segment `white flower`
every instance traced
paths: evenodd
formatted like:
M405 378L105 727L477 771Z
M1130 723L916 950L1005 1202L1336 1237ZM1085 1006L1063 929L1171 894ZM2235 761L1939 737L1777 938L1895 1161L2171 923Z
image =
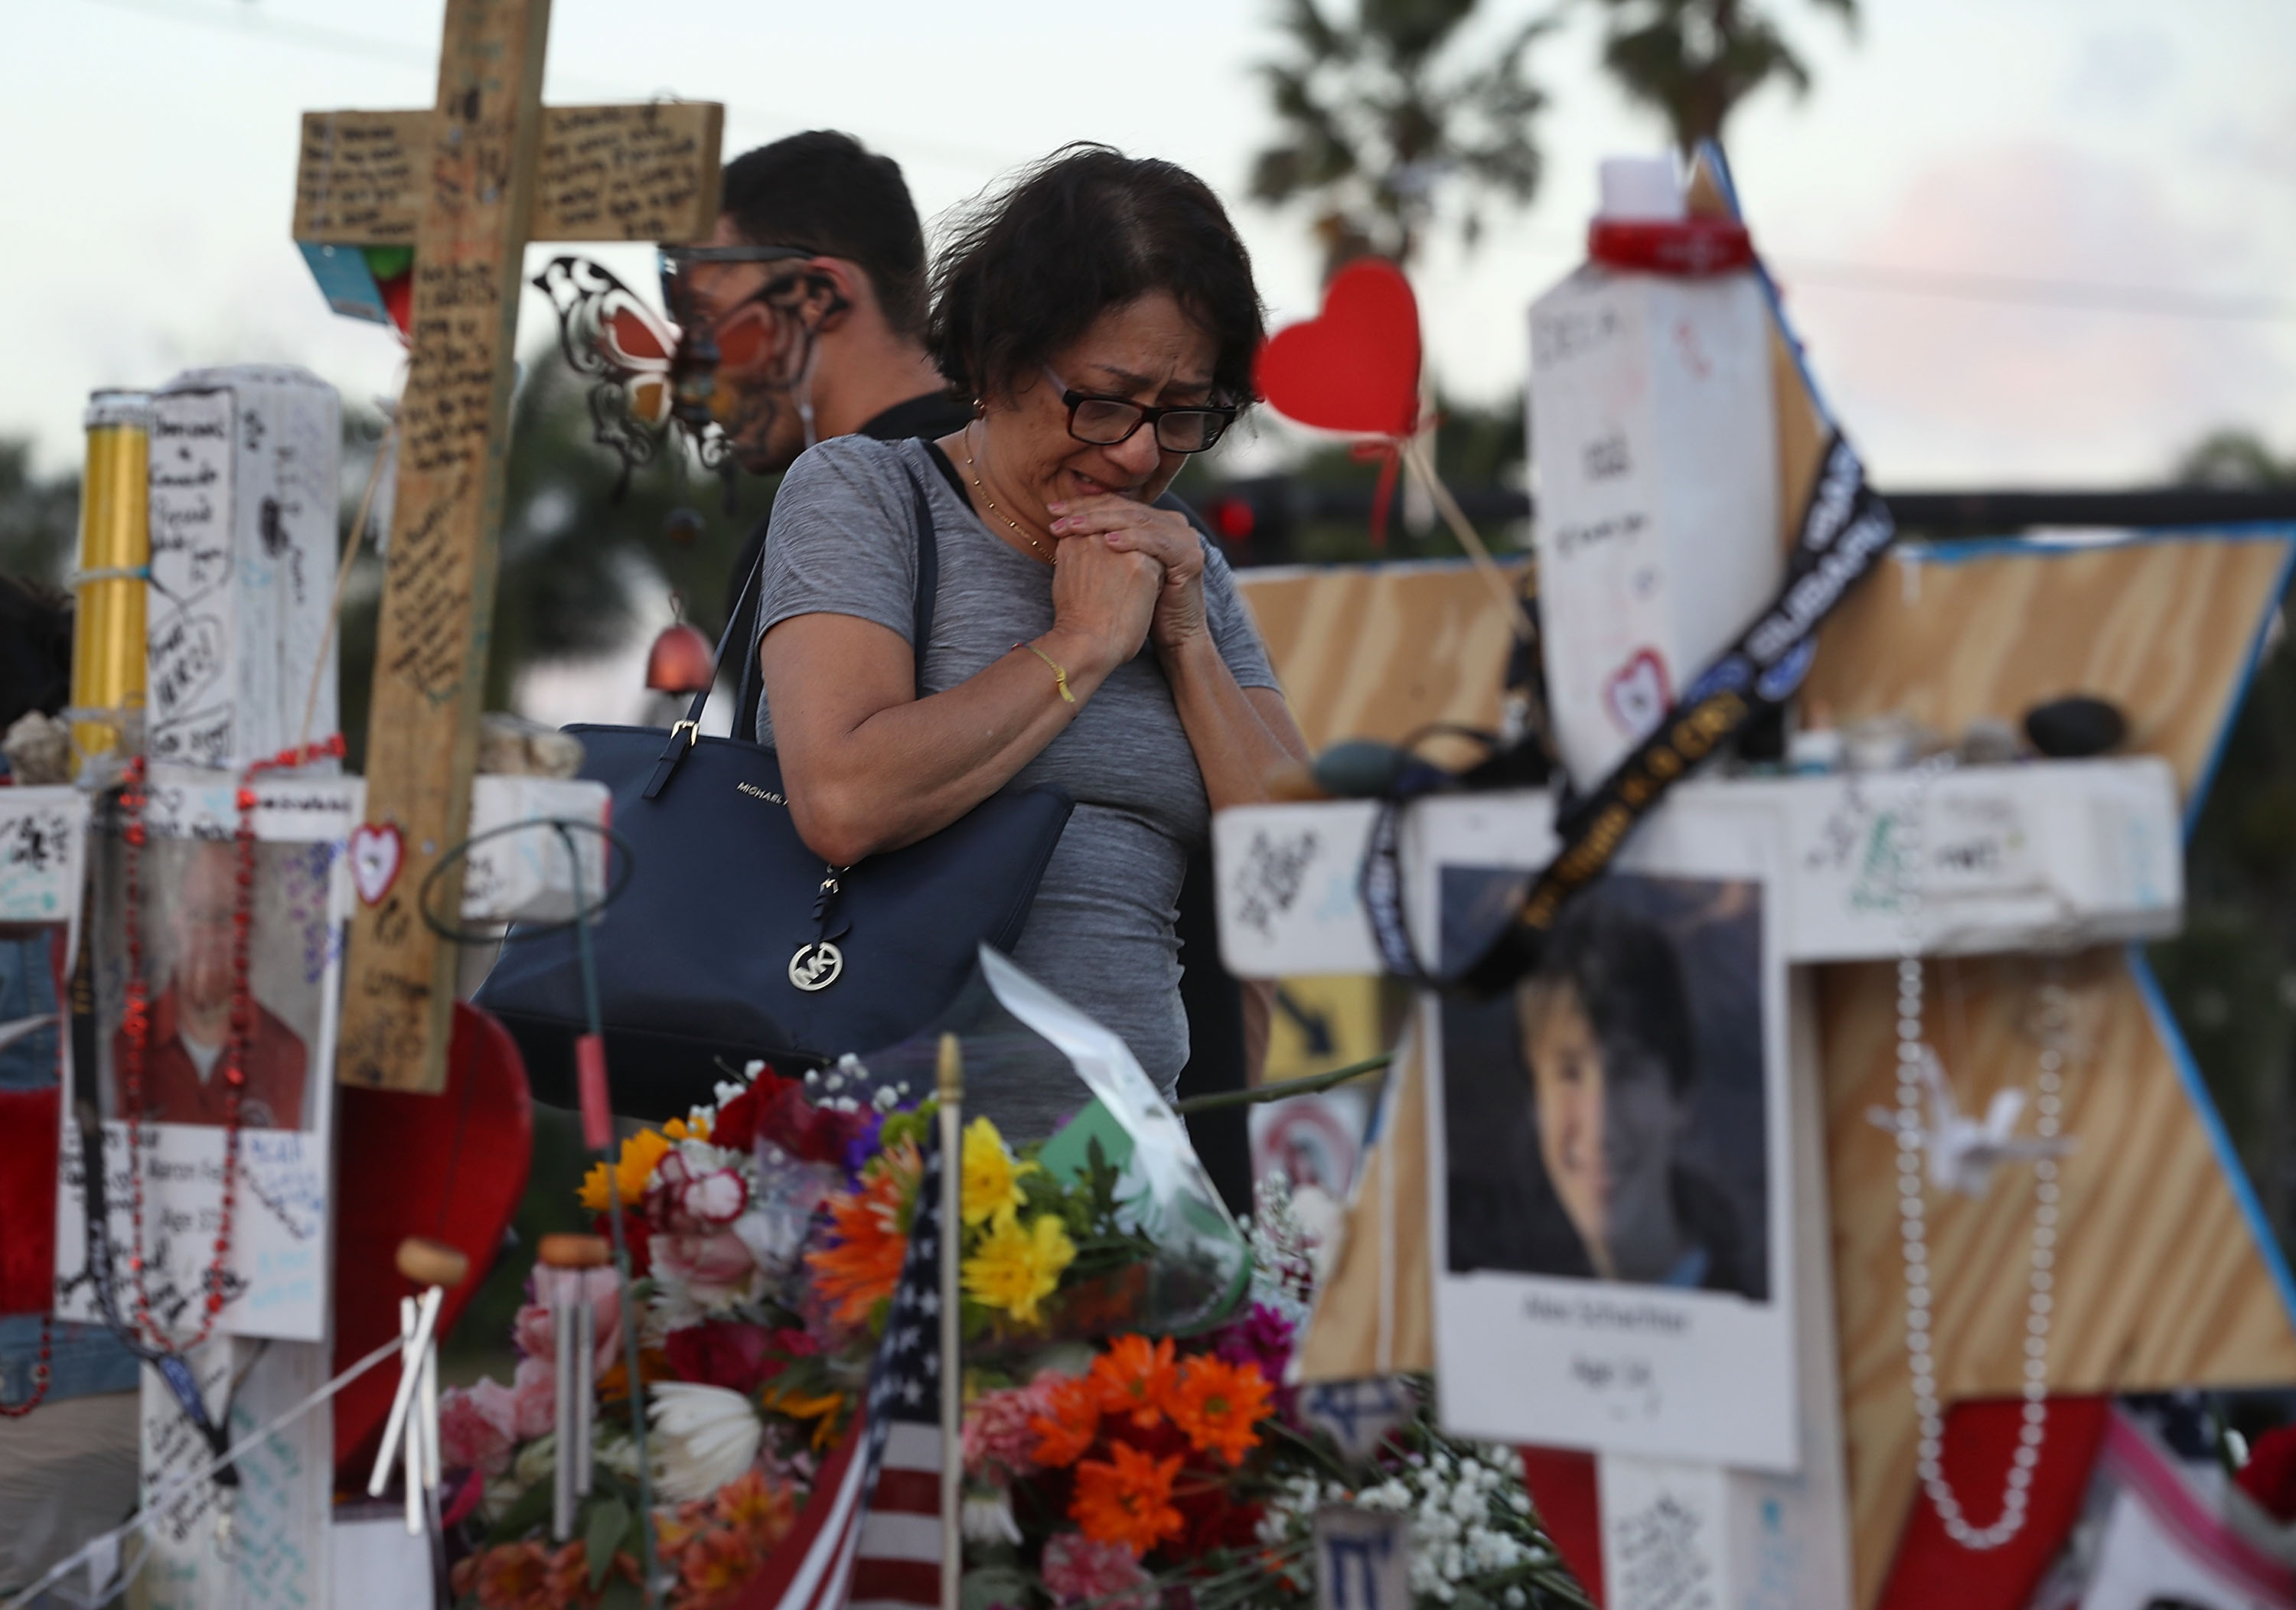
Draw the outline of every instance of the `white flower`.
M1006 1494L999 1491L988 1494L967 1493L963 1501L960 1523L964 1541L977 1544L1007 1543L1018 1546L1023 1540Z
M762 1437L763 1426L744 1394L726 1388L687 1382L661 1382L651 1388L650 1418L660 1442L657 1467L659 1492L672 1502L683 1502L709 1496L745 1472L755 1460Z
M634 1438L624 1435L601 1437L594 1448L594 1456L597 1463L627 1480L635 1482L638 1472L636 1445Z

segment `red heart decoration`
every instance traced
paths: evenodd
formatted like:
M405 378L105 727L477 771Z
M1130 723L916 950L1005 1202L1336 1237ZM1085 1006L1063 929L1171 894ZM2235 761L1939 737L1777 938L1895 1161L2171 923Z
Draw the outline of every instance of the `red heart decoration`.
M460 1287L445 1293L437 1330L443 1338L482 1285L526 1188L532 1148L532 1111L527 1077L515 1044L498 1021L479 1008L455 1003L446 1090L438 1095L348 1086L338 1088L340 1142L336 1198L335 1369L340 1371L398 1333L398 1300L413 1290L395 1269L396 1251L406 1236L421 1235L447 1243L467 1254L472 1272ZM334 1401L334 1444L339 1481L364 1487L399 1372L388 1361L346 1386Z
M348 841L348 854L354 887L362 903L372 907L379 903L395 882L402 864L404 843L399 830L395 824L361 824L353 829Z
M1632 655L1606 682L1602 692L1608 713L1624 735L1636 742L1655 729L1675 700L1664 661L1654 650L1644 647Z
M1279 330L1265 342L1257 359L1255 382L1259 394L1282 414L1301 424L1357 434L1398 437L1412 435L1418 421L1422 343L1415 298L1402 271L1387 259L1365 257L1349 263L1330 281L1318 317Z

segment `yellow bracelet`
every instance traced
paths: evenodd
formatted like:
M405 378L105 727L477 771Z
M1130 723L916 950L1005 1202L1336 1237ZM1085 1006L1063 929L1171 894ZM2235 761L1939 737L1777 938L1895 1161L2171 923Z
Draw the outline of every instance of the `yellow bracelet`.
M1071 705L1077 702L1069 686L1065 669L1033 643L1015 642L1014 649L1025 649L1037 657L1054 672L1057 690L1062 700Z

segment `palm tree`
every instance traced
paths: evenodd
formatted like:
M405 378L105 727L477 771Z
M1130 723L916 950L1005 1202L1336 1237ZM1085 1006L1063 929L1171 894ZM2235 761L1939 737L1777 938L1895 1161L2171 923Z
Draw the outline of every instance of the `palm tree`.
M1325 247L1327 273L1354 256L1374 251L1407 264L1434 222L1436 186L1454 176L1465 181L1467 200L1457 225L1470 245L1480 235L1483 198L1495 196L1519 206L1532 198L1541 176L1541 158L1529 127L1546 97L1522 75L1522 58L1532 41L1553 25L1545 16L1522 24L1491 48L1462 49L1460 31L1475 11L1475 0L1357 0L1353 20L1334 23L1314 0L1285 0L1280 25L1294 47L1290 59L1263 65L1283 135L1255 159L1250 184L1254 198L1277 206L1303 202L1316 208L1312 225Z
M1631 99L1657 110L1667 119L1676 143L1686 158L1705 140L1720 143L1724 123L1741 100L1773 79L1784 79L1799 95L1808 93L1810 72L1770 15L1749 0L1597 0L1610 13L1603 43L1603 62ZM1857 20L1857 0L1812 0L1834 12L1853 30Z

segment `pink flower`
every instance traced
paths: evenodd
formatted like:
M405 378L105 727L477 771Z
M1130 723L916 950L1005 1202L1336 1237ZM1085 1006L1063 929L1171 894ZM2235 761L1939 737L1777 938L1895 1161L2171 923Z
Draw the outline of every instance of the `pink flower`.
M1050 1539L1043 1549L1041 1575L1045 1586L1060 1605L1086 1600L1095 1601L1095 1610L1153 1610L1158 1601L1150 1576L1128 1548L1120 1543L1095 1541L1079 1532L1062 1532Z
M676 1288L695 1304L705 1308L724 1307L747 1295L759 1269L744 1240L729 1230L720 1229L705 1233L657 1234L651 1238L650 1249L655 1279Z
M592 1308L594 1348L593 1381L603 1376L619 1354L620 1337L619 1289L611 1270L574 1271L537 1266L533 1275L534 1300L521 1307L513 1320L513 1342L525 1357L555 1360L555 1337L552 1305L560 1301L573 1301L586 1294Z
M1032 1418L1052 1413L1046 1393L1035 1384L1026 1386L983 1393L967 1408L962 1430L965 1473L972 1477L1000 1485L1036 1467L1034 1451L1041 1437L1031 1426Z
M555 1424L555 1370L551 1361L529 1356L518 1364L512 1389L514 1434L521 1442L552 1432Z
M517 1434L513 1390L490 1378L482 1378L469 1388L449 1388L441 1393L439 1410L440 1459L443 1466L450 1469L476 1469L488 1476L500 1476L508 1471Z

